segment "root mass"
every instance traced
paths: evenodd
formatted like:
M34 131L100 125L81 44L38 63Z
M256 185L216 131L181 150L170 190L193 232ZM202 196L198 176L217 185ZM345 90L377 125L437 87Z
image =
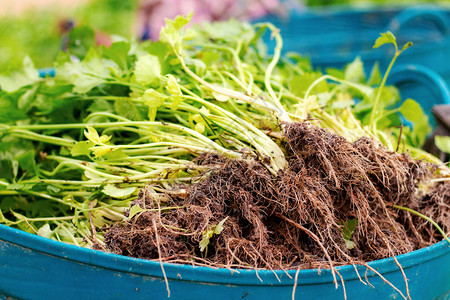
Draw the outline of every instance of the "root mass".
M421 183L430 178L434 167L424 162L413 160L407 155L389 151L383 145L368 138L362 138L352 143L337 135L308 123L289 123L284 126L285 145L289 166L274 176L258 161L230 160L210 155L201 156L196 163L212 167L204 179L188 186L186 195L160 194L156 198L150 189L141 191L140 197L135 203L146 210L125 223L119 223L110 228L104 239L110 251L124 255L170 262L224 267L278 269L332 268L339 265L359 264L408 252L433 244L441 239L435 229L424 220L393 208L393 204L405 206L422 212L437 221L447 234L450 229L450 184L440 183L423 193ZM199 245L205 238L205 233L214 231L224 219L222 232L211 234L206 248L201 252ZM348 226L351 222L356 225L350 234ZM183 208L163 210L163 207L181 207Z

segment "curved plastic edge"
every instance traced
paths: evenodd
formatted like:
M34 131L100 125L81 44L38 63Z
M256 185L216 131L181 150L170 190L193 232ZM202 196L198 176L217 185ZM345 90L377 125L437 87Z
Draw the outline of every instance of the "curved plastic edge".
M409 81L415 82L418 84L425 84L427 88L433 88L439 91L440 101L436 101L436 103L443 104L450 104L450 93L449 88L447 84L442 77L432 70L426 67L419 65L415 65L411 64L409 65L401 65L395 68L390 75L388 81L389 83L394 85L398 84L402 82Z
M445 35L449 34L450 30L450 24L446 14L445 10L436 6L420 6L406 9L401 12L394 18L391 21L386 29L396 34L404 27L409 23L414 20L420 18L425 18L432 21L441 32Z
M0 224L0 242L4 241L39 252L79 263L88 264L97 267L141 275L149 276L162 277L161 267L158 261L153 261L127 257L95 250L79 247L48 239ZM197 267L193 266L164 263L164 269L169 279L180 280L180 276L185 281L195 281L213 283L247 285L276 285L281 286L293 284L296 270L291 270L286 272L282 270L277 270L273 272L269 270L234 270L219 268ZM398 261L404 269L450 254L450 243L443 241L431 246L415 251L397 256ZM322 270L312 269L310 270L301 270L299 274L301 280L298 285L333 283L333 278L330 270ZM388 258L369 263L370 266L382 274L398 271L398 267L392 258ZM352 280L358 278L353 266L349 265L336 268L344 280ZM362 275L366 271L366 267L359 266L358 271ZM279 282L274 273L280 278Z

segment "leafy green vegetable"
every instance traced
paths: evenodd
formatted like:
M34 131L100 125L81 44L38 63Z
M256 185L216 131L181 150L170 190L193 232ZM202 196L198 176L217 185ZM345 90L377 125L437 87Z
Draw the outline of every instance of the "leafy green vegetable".
M74 55L78 57L83 58L87 55L90 49L95 46L95 33L94 29L89 26L82 25L74 28L69 32L68 39L69 43L68 44L68 50Z
M388 76L396 60L401 53L413 44L410 42L406 43L401 50L398 50L397 42L395 37L389 30L385 33L381 33L379 38L376 41L373 48L377 48L382 45L392 43L395 48L395 53L385 73L377 92L374 100L373 105L372 111L370 117L370 123L371 129L374 133L376 131L377 123L376 119L379 117L382 106L380 109L380 99L384 89L386 82Z
M35 78L36 71L28 61L18 74L3 78L7 87L0 92L0 112L0 219L3 223L31 232L35 230L50 238L88 247L103 242L104 228L118 221L126 221L143 211L135 204L126 216L129 206L137 199L140 188L157 191L176 183L189 183L209 170L210 166L196 164L193 158L205 153L243 160L259 159L273 175L285 167L287 163L280 138L283 122L315 119L320 126L336 132L351 141L363 136L377 138L393 150L398 140L398 126L401 122L399 111L414 124L414 130L404 130L403 136L408 145L418 145L425 135L415 130L428 125L411 99L398 108L399 95L394 88L385 86L384 80L379 87L371 86L380 82L379 70L374 69L368 83L361 61L357 59L344 70L334 70L332 74L323 74L314 70L306 59L291 54L292 59L280 58L282 40L277 29L271 24L250 24L232 21L185 29L189 16L168 20L158 42L141 44L119 40L109 47L93 46L89 29L80 29L79 45L71 51L77 52L81 60L73 59L66 52L57 56L55 78ZM263 30L271 30L277 43L273 57L260 51L263 47L261 37ZM222 231L225 219L206 230L200 243L200 249L205 252L211 238ZM378 127L369 129L371 115L375 118ZM96 237L91 235L91 218L96 228ZM10 84L15 76L24 80ZM160 209L169 209L162 200Z
M129 196L136 191L136 188L135 187L125 188L118 188L111 184L107 184L103 189L102 192L105 194L114 198L124 198L128 196Z
M350 82L355 82L364 83L365 81L365 74L362 61L358 56L357 58L346 67L345 72L345 80L352 81Z
M166 20L166 26L160 30L160 40L167 43L171 45L177 53L181 52L184 35L182 30L186 24L187 26L192 17L193 13L191 10L190 14L185 17L183 16L178 16L173 20Z
M215 235L219 235L223 230L223 226L228 217L227 217L221 221L216 225L214 226L210 226L207 230L203 232L202 239L199 244L201 253L202 251L203 253L209 244L210 240L213 236L215 233Z
M0 85L1 89L7 92L13 92L18 90L23 87L31 85L39 80L39 72L35 69L33 64L28 56L23 59L23 67L22 71L15 71L12 75L8 76L0 76Z
M397 44L396 37L389 31L385 32L387 33L381 33L380 35L375 42L375 43L373 46L373 48L377 48L383 45L390 43L394 45L397 49Z
M77 142L72 148L71 151L71 155L73 156L77 156L84 155L89 156L91 152L90 148L91 149L95 144L93 142L89 141L79 141L81 142Z
M150 54L146 54L138 59L136 62L135 70L134 74L138 83L145 86L150 85L153 81L161 76L161 68L158 57Z
M342 231L346 247L349 249L353 249L355 247L355 243L352 241L351 240L352 236L356 229L358 223L357 219L350 219L342 224L343 226Z
M133 205L130 209L128 219L131 219L136 215L141 212L145 211L145 209L141 208L140 205Z
M413 124L413 128L410 134L412 140L411 144L418 146L423 145L429 132L432 130L429 124L427 115L424 112L419 104L415 101L411 99L406 99L403 103L399 108L399 112L401 112L404 117Z
M435 136L435 144L438 149L446 153L450 153L450 137L446 136Z

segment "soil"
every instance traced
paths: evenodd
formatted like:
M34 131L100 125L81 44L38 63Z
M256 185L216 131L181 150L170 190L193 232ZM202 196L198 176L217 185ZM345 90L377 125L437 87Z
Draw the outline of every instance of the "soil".
M136 203L147 210L134 216L129 222L115 224L105 235L105 242L109 251L119 254L147 259L158 259L168 262L213 266L217 267L281 269L333 268L338 265L359 264L408 252L433 244L442 239L438 232L425 220L392 207L398 205L414 209L432 218L449 234L450 228L450 183L439 183L434 186L425 185L435 172L435 166L425 162L411 159L408 155L390 151L381 144L368 138L362 138L352 143L340 136L305 122L284 124L284 142L289 166L274 176L267 170L262 161L248 160L231 160L211 155L201 155L195 163L208 166L210 170L203 179L189 186L178 186L165 193L155 193L152 188L142 190ZM205 232L212 233L205 251L200 251L200 242L205 239ZM344 233L353 219L357 220L356 228L350 237ZM223 219L223 231L216 227Z

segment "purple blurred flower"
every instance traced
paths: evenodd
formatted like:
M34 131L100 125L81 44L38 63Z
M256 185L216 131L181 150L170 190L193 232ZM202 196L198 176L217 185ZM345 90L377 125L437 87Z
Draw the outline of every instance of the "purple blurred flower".
M143 38L158 39L160 29L165 23L164 18L173 18L178 15L187 15L192 9L194 12L192 22L199 23L205 21L212 21L225 20L230 18L234 18L246 20L260 17L270 12L274 12L279 9L280 1L276 0L223 0L219 1L203 0L142 0L137 23L137 29L139 34L143 34Z

